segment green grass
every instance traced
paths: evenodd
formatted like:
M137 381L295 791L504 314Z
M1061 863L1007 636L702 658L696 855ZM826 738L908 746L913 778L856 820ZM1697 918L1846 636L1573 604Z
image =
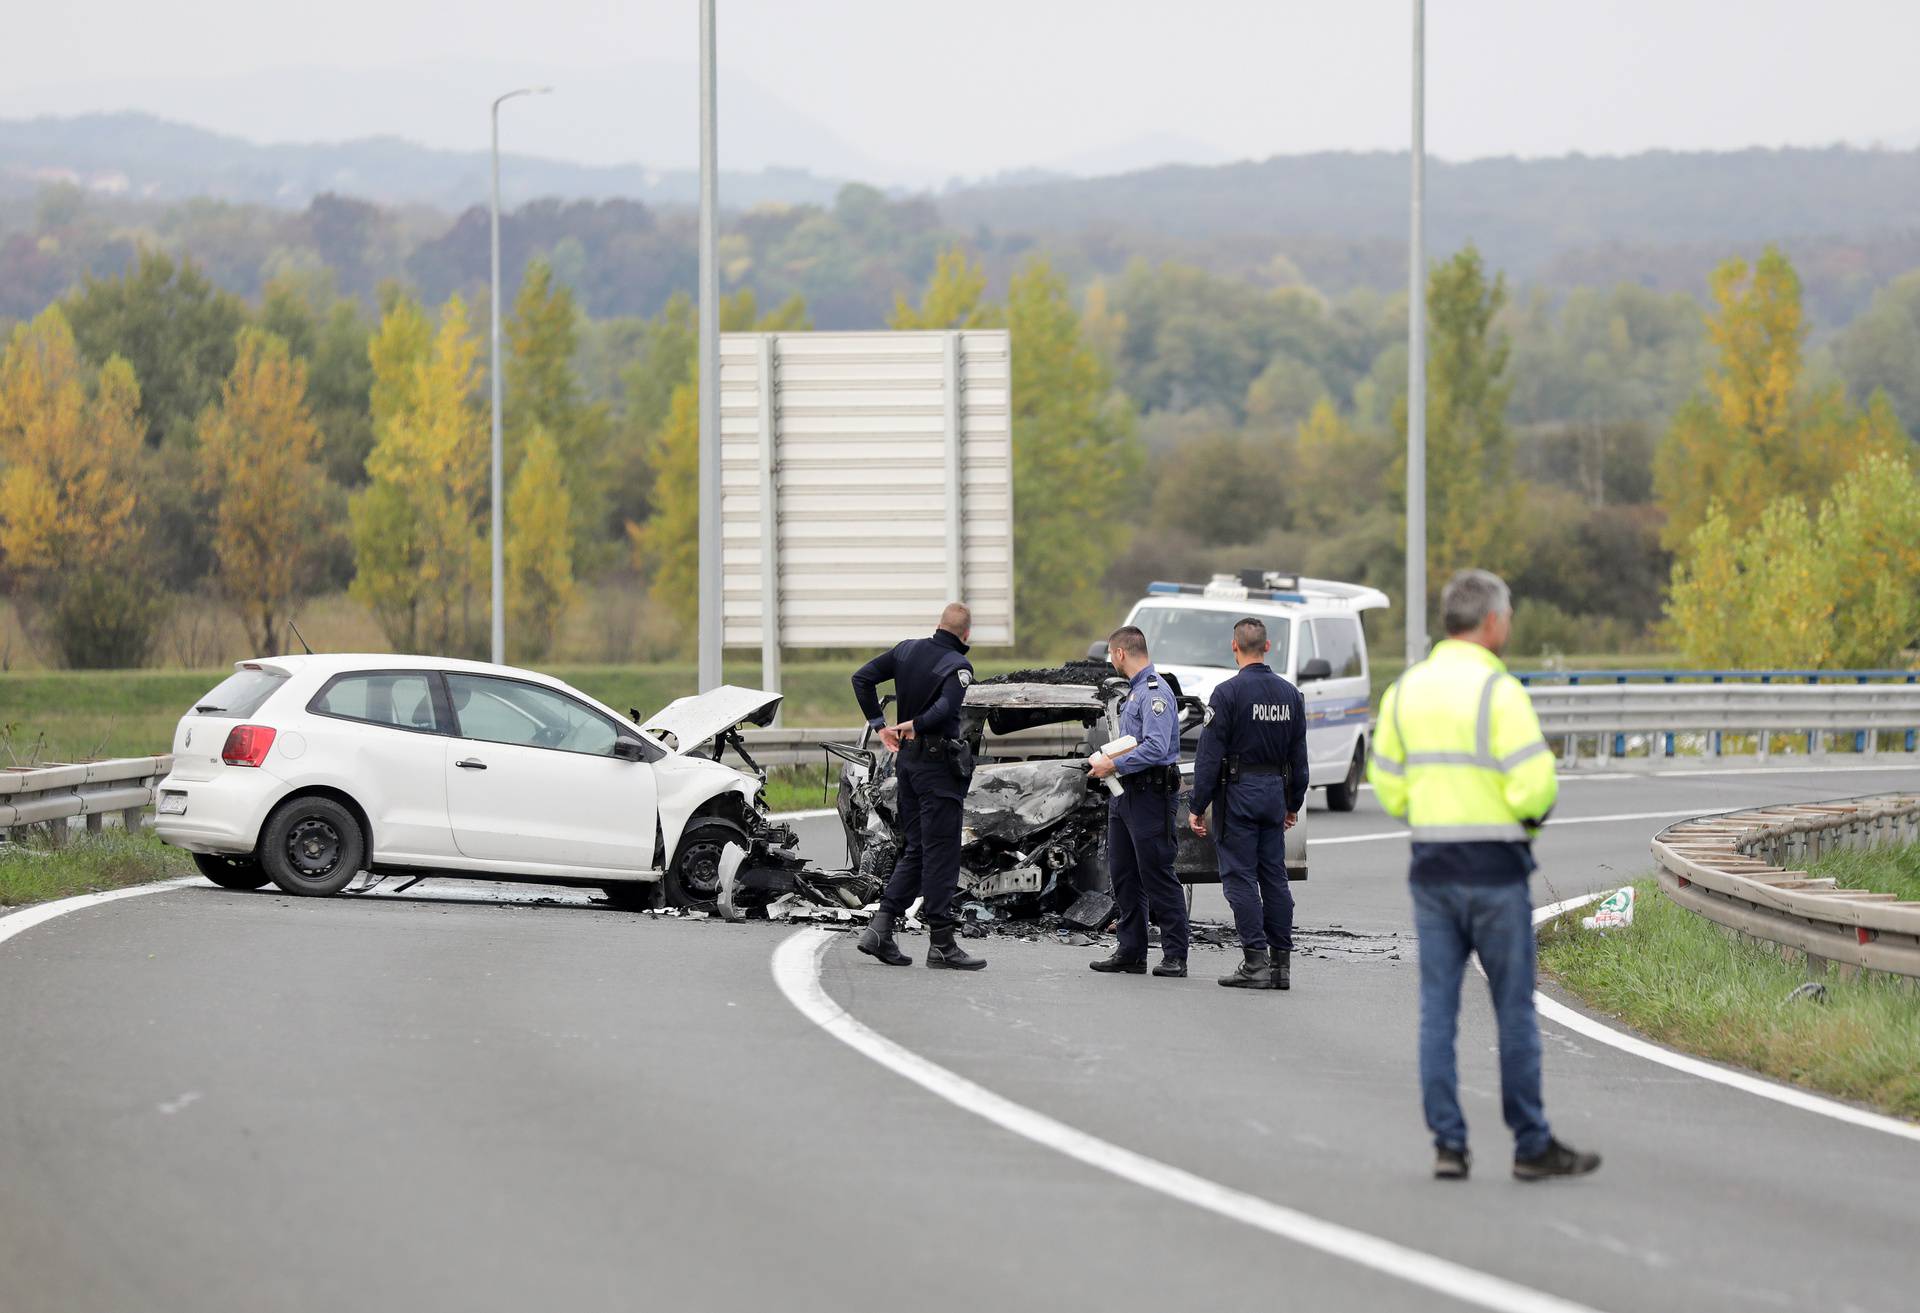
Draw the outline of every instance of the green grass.
M1814 876L1833 877L1840 886L1896 894L1902 901L1920 901L1920 844L1903 847L1884 847L1862 850L1842 850L1821 859L1809 869Z
M1786 962L1775 951L1738 938L1666 899L1652 879L1638 881L1634 925L1602 934L1580 928L1581 908L1542 930L1539 959L1543 970L1587 1004L1672 1047L1866 1104L1901 1117L1920 1118L1920 993L1907 982L1869 973L1848 981L1828 973L1826 1003L1787 999L1808 977L1803 964ZM1908 880L1919 857L1910 848L1904 856ZM1880 863L1869 863L1862 879L1879 879Z
M183 851L165 846L150 834L130 834L117 829L90 835L75 834L60 848L23 844L0 844L0 907L12 907L87 893L120 888L195 873L191 858Z

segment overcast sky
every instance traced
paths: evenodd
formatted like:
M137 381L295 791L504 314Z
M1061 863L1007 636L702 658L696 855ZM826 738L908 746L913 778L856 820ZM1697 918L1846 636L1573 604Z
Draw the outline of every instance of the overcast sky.
M1036 165L1095 170L1173 160L1204 162L1326 149L1403 148L1407 138L1410 2L1390 0L719 0L722 164L736 169L786 165L888 182L925 183ZM695 160L696 0L321 0L70 0L9 6L0 54L0 116L138 108L259 140L332 140L384 132L444 147L485 147L485 92L524 81L553 81L561 94L508 109L509 147L590 162L687 166ZM1799 144L1920 144L1913 62L1920 45L1920 0L1429 0L1429 149L1447 158Z

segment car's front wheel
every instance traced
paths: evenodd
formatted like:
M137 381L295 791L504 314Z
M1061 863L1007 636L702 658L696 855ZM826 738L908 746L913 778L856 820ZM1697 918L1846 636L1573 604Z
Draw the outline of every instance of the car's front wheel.
M257 859L251 856L233 857L221 855L193 853L193 861L200 874L213 883L223 888L235 890L256 890L269 883L270 877L261 867Z
M1352 812L1356 807L1364 769L1365 753L1365 743L1363 739L1356 743L1355 751L1346 776L1340 783L1329 785L1326 790L1327 804L1330 811L1339 812Z
M737 826L725 821L703 820L696 823L683 834L673 859L669 865L664 879L666 901L669 906L709 912L716 908L720 892L720 861L728 844L735 844L746 850L749 844L746 834Z
M347 807L327 797L306 797L289 800L274 811L263 828L258 854L262 867L276 886L291 894L310 896L330 895L344 888L364 865L367 851L365 836L357 818Z

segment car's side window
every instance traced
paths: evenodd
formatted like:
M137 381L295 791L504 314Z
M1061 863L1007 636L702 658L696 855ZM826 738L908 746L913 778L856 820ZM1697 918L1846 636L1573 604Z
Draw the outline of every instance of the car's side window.
M1353 678L1363 675L1362 636L1358 622L1347 617L1315 619L1311 626L1317 638L1319 655L1328 661L1332 669L1332 678Z
M1304 670L1305 666L1319 654L1316 645L1313 625L1303 620L1295 624L1296 636L1296 659L1294 667L1296 673Z
M345 674L332 679L308 705L309 712L391 727L438 732L431 690L431 675L424 671L365 671Z
M611 757L619 728L598 712L551 689L514 680L449 672L446 678L460 736L471 739Z

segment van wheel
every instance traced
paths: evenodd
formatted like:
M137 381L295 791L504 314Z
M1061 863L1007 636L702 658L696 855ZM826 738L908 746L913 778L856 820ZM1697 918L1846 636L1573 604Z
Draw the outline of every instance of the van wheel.
M287 801L272 813L263 829L258 852L262 868L277 886L291 895L314 896L330 895L345 887L366 863L366 840L357 818L343 805L326 797L304 797Z
M269 883L270 878L253 856L232 857L208 854L193 853L193 861L200 874L211 882L223 888L235 890L256 890Z
M670 906L710 912L716 908L720 891L719 862L729 842L745 849L749 847L747 836L739 827L725 821L705 820L694 825L683 834L673 859L669 864L664 881L666 902Z
M1350 812L1355 810L1364 769L1365 743L1362 739L1356 743L1355 751L1346 776L1341 783L1328 786L1326 790L1327 805L1331 812Z

